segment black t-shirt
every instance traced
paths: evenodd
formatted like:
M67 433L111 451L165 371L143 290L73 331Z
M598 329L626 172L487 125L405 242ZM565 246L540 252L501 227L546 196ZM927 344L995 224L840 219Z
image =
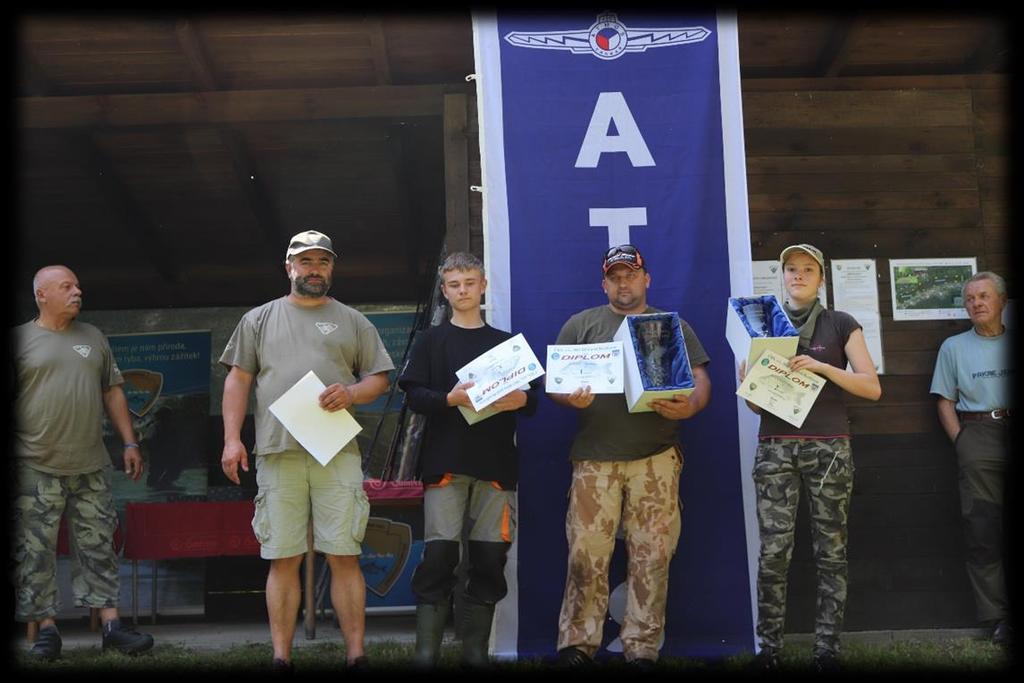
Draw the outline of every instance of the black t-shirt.
M416 471L424 483L435 483L446 473L461 474L489 481L496 481L506 490L514 489L518 481L518 454L514 439L517 414L533 415L537 405L537 387L542 380L534 380L527 392L527 404L518 411L500 413L472 425L468 424L457 407L448 407L446 398L448 393L459 381L454 372L513 335L486 325L472 329L459 328L446 321L422 332L411 349L408 362L398 381L411 409L426 416L427 420Z
M767 411L761 411L760 438L775 437L795 437L804 438L849 436L850 431L846 408L842 398L843 390L833 382L826 382L824 389L815 402L801 427L797 428ZM796 355L805 354L819 361L846 370L848 360L845 351L845 346L852 332L862 327L850 314L826 309L817 318L809 349L799 348Z

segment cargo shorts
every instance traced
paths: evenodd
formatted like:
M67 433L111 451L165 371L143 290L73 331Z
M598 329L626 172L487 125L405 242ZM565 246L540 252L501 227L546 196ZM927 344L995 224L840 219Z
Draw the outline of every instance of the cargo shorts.
M308 551L307 528L312 521L314 550L328 555L355 556L361 555L361 544L369 517L369 502L362 485L363 479L360 455L341 451L325 467L305 451L286 451L256 457L256 477L258 486L252 528L261 546L261 558L266 559L281 559L303 555Z

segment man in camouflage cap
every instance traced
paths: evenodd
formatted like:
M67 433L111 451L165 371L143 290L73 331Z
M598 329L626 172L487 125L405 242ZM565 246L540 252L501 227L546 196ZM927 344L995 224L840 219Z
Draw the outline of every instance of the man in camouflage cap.
M105 336L94 326L76 321L82 304L82 291L74 272L60 265L41 268L34 277L33 290L39 317L14 329L15 364L17 380L15 442L17 484L13 509L12 539L17 621L38 622L41 629L29 655L42 659L57 659L63 646L55 621L58 610L56 558L60 518L65 516L70 534L74 568L72 584L77 606L99 608L102 625L102 647L132 654L151 649L153 637L123 628L118 615L119 563L112 543L118 519L111 492L111 462L102 438L102 417L104 409L123 442L124 473L137 482L144 468L121 386L123 380Z

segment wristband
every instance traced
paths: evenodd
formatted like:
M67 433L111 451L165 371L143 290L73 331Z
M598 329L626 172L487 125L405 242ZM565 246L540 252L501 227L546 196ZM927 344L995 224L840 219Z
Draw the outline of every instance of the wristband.
M124 443L123 448L129 448L140 449L140 448L139 444L132 442L126 442L128 443Z

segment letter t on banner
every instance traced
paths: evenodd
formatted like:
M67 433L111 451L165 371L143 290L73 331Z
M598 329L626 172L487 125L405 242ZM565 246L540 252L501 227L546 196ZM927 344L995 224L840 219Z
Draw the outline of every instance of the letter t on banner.
M646 207L630 207L628 208L590 208L589 213L590 219L589 223L591 227L608 227L608 247L630 243L630 227L647 225L647 212Z

